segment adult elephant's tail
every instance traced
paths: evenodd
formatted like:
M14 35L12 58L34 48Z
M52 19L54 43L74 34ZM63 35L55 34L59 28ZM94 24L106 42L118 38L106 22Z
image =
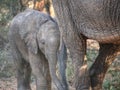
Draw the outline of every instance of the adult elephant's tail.
M67 62L66 64L67 60L67 50L63 40L61 40L61 43L60 48L58 54L58 68L60 76L60 78L62 82L64 85L63 85L65 88L65 90L68 90L68 86L66 78L66 66Z

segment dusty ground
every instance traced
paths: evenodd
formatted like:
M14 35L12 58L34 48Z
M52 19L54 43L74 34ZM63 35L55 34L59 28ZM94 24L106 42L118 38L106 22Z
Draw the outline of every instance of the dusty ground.
M17 86L16 79L15 77L10 77L12 78L4 78L0 79L0 90L17 90ZM32 85L31 86L32 90L36 90L36 87L34 82L30 84ZM76 90L74 88L70 87L70 90ZM55 88L52 89L55 90Z
M17 87L16 78L14 77L10 77L12 78L4 78L0 79L0 90L17 90L16 87ZM36 86L35 88L35 83L31 83L32 90L35 90Z

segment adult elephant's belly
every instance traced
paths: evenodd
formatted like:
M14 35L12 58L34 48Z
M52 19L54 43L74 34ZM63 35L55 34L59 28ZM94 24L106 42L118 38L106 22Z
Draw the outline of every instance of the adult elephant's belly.
M97 42L106 43L116 43L120 42L120 0L80 0L79 3L80 3L79 8L80 13L78 14L80 15L79 18L80 18L79 21L80 29L82 34L88 38L89 38L99 41Z
M95 25L91 25L91 21L90 24L86 23L83 24L82 22L80 26L82 28L80 29L82 34L86 37L90 39L92 39L96 40L101 43L117 43L115 44L120 43L120 28L118 27L109 26L105 24L106 25L100 25L102 24L98 25L93 24Z

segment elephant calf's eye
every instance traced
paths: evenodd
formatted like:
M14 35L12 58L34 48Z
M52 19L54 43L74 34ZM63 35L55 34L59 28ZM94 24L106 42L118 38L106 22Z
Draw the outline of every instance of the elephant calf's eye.
M42 44L45 44L45 40L41 39L43 40L40 40L41 45Z

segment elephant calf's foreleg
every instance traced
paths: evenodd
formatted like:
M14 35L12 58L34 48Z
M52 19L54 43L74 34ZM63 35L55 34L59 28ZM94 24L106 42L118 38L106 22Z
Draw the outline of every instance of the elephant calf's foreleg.
M51 81L50 77L49 79L47 78L51 76L46 77L48 76L46 75L50 75L48 74L49 72L48 68L46 69L45 65L44 67L45 63L44 64L45 60L44 62L45 59L42 53L34 54L30 52L29 53L29 57L30 63L32 70L32 71L36 79L36 86L37 90L51 90ZM50 81L47 81L48 80Z
M91 82L92 90L102 90L102 84L106 73L108 69L111 64L115 59L119 50L120 50L120 46L119 45L107 44L100 44L100 47L99 54L94 63L90 69L90 74Z

